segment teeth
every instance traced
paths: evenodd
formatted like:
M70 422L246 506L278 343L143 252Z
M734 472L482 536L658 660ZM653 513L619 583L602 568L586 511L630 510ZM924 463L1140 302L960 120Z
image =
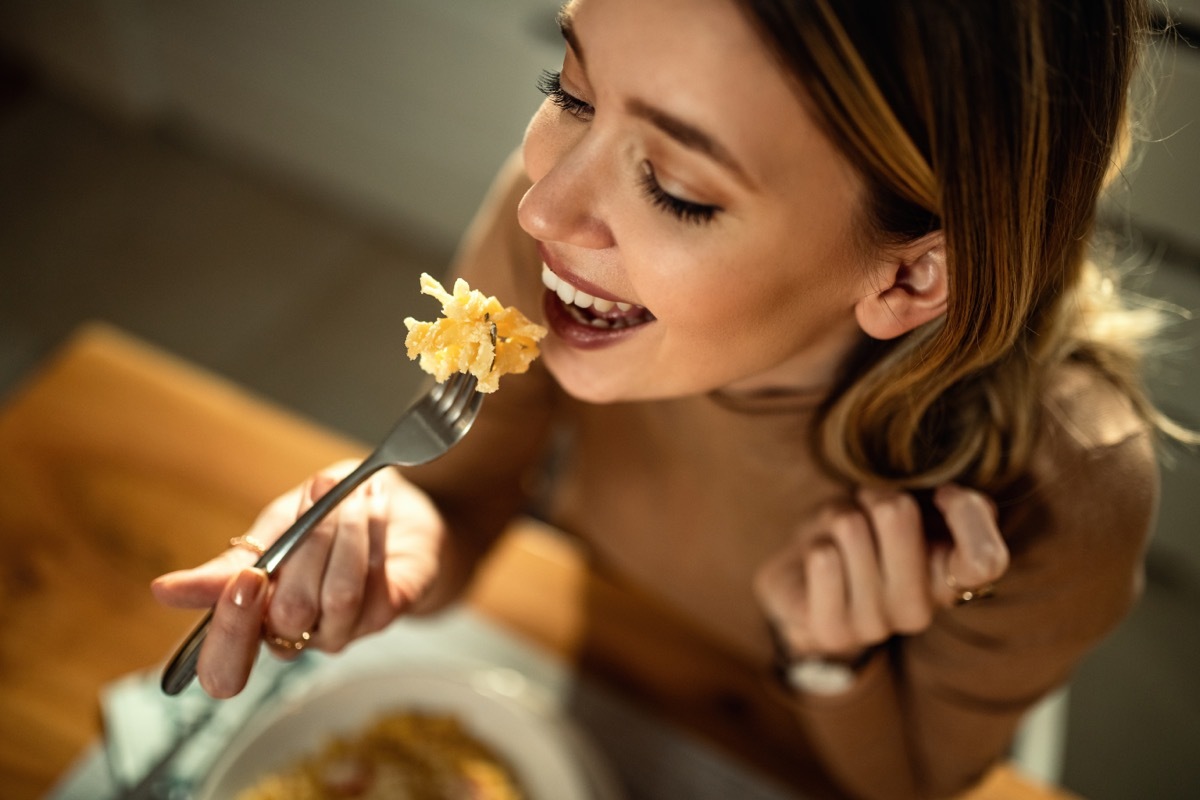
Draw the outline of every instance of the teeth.
M574 287L564 281L559 281L555 291L560 299L567 304L573 304L575 297L576 291Z
M600 329L606 329L618 330L638 325L644 320L637 317L624 316L612 318L607 318L585 315L581 309L573 305L567 305L567 311L578 323Z
M616 302L594 296L576 288L560 278L551 271L549 267L543 264L542 273L542 283L550 291L554 292L565 304L570 305L583 309L592 309L600 313L606 313L616 308L622 312L627 312L636 307L632 304L623 302ZM587 322L597 327L613 327L607 320L592 319Z

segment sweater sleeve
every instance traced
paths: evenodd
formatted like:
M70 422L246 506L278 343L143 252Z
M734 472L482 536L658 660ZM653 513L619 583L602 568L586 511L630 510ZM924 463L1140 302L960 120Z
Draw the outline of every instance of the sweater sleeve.
M896 638L878 652L849 693L833 697L795 699L797 713L830 772L850 796L868 798L945 797L969 787L1006 754L1023 715L1038 700L1068 681L1078 662L1129 612L1141 589L1144 548L1152 527L1157 498L1157 470L1149 433L1138 423L1135 428L1079 441L1078 432L1059 424L1050 432L1029 481L1001 499L1001 525L1013 559L993 597L940 612L929 629L918 636Z

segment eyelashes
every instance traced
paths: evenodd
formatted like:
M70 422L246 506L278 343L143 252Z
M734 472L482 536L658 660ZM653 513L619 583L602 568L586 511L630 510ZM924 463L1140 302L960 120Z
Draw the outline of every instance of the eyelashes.
M688 201L670 194L663 189L656 177L653 167L648 160L641 164L642 174L638 181L639 187L652 205L683 222L697 225L710 222L721 209L717 206ZM544 69L537 82L537 88L557 107L573 116L585 121L592 119L596 110L592 105L569 93L561 86L561 72Z
M644 195L656 206L682 221L693 224L702 224L710 222L720 209L716 206L687 201L670 194L663 190L656 177L650 161L643 161L642 166L642 174L639 183Z
M537 82L537 87L554 105L578 118L588 120L594 115L594 109L591 104L587 103L564 90L561 84L561 72L544 69Z

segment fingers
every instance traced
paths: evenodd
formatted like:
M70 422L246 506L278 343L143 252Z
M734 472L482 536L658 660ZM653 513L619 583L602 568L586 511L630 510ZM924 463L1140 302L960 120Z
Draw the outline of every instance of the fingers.
M250 567L238 573L227 583L214 609L210 626L197 663L197 676L202 687L213 698L227 698L237 694L245 686L258 650L267 592L267 576L262 570Z
M756 577L755 590L761 604L786 646L794 653L838 656L864 649L896 634L916 634L928 628L938 607L957 605L965 598L964 590L985 586L998 579L1008 567L1008 554L996 521L995 507L985 495L950 484L935 491L934 500L952 535L952 545L929 546L919 504L908 492L864 488L857 493L857 507L831 507L801 529L792 543L764 565Z
M155 579L151 584L151 590L157 601L168 607L194 609L211 607L217 602L229 581L240 571L254 564L257 558L254 552L245 548L229 547L212 559L194 568L170 572Z
M335 509L313 527L302 545L294 550L276 575L266 617L266 626L273 652L284 658L294 658L299 651L272 643L272 636L288 641L299 641L316 627L321 608L320 593L340 516L340 509ZM296 519L333 486L336 480L325 474L319 474L308 481L297 508L292 511L291 519Z
M294 658L299 650L285 645L309 634L306 645L330 652L338 652L355 639L381 629L393 620L399 610L390 597L395 590L387 559L388 535L393 484L389 473L379 473L346 497L310 534L306 541L279 570L267 613L268 644L277 636L286 642L283 647L271 646L274 653L283 658ZM333 476L315 478L298 513L302 512L333 485ZM413 543L415 550L420 551L419 543Z
M367 528L368 553L363 588L363 608L353 634L356 638L379 631L391 622L395 614L389 598L386 570L387 527L390 516L391 493L373 480L368 486L366 498L369 521Z
M216 603L228 582L241 570L257 561L258 556L249 548L231 546L212 559L196 567L172 572L156 578L151 585L151 591L160 603L174 608L210 608ZM305 483L276 498L262 510L245 535L268 547L296 520L298 508L310 484ZM340 471L345 468L345 464L337 464L330 471Z
M856 509L849 509L834 516L828 525L833 544L816 547L807 567L813 599L814 630L820 640L837 651L859 649L886 639L890 629L884 598L884 583L874 535L867 517Z
M824 515L813 527L801 531L789 548L766 564L757 576L756 591L764 608L786 646L793 654L810 653L849 656L883 640L890 634L881 570L872 531L865 515L855 509L838 509Z
M320 586L319 601L320 622L316 642L323 650L338 652L349 643L355 631L361 613L368 570L369 544L369 524L365 491L353 492L343 501L336 522L336 532L325 568L324 579Z
M931 556L932 588L940 603L952 606L962 601L964 590L974 590L989 586L1002 577L1009 565L1009 552L999 530L995 505L983 493L948 483L934 492L934 503L945 519L951 534L952 546L937 548Z
M896 633L914 633L925 629L931 622L933 610L929 576L928 554L919 504L910 494L893 490L863 489L858 492L859 503L869 518L872 530L879 532L875 539L879 552L879 560L883 574L883 604L888 610L887 617L890 628Z
M829 543L822 543L813 548L805 560L805 580L808 587L809 605L808 629L811 646L826 654L841 654L862 646L863 642L858 641L848 590L845 560L837 548Z
M792 654L817 652L817 647L809 631L809 598L806 561L809 554L797 541L768 561L759 569L755 576L754 589L760 604L785 650Z
M201 566L160 576L150 587L159 601L170 606L190 608L213 607L213 616L198 667L204 688L213 696L226 697L238 693L245 684L261 641L265 641L276 656L294 659L305 646L338 652L354 639L382 629L426 590L436 572L444 527L429 497L402 481L397 473L382 470L353 492L311 530L306 539L271 576L251 567L259 556L246 546L232 546ZM347 461L322 472L267 506L246 534L268 547L306 510L357 464Z

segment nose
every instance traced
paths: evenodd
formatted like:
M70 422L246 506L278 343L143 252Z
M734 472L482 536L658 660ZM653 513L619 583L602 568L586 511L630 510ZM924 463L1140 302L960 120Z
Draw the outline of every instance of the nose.
M566 136L545 132L536 134L531 130L526 136L524 151L527 172L534 182L518 206L518 221L527 234L541 241L552 241L589 249L604 249L613 246L614 238L601 210L605 180L603 152L594 138L583 133Z

